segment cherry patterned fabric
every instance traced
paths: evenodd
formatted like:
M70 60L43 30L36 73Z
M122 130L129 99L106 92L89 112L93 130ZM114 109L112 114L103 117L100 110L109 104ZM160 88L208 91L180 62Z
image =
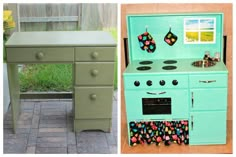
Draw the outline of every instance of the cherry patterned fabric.
M146 50L148 53L152 53L154 52L156 48L156 44L153 38L148 32L144 32L144 33L138 36L139 43L140 47L142 50Z
M164 40L167 44L171 46L174 45L178 38L176 35L171 32L171 29L166 35L164 38Z
M189 145L189 133L188 120L182 120L180 121L146 121L136 122L132 121L129 123L130 131L130 145L133 146L138 144L142 144L147 143L147 144L156 143L156 145L160 145L162 142L167 146L171 144L172 143L176 143L180 145L183 143L187 145L188 143Z

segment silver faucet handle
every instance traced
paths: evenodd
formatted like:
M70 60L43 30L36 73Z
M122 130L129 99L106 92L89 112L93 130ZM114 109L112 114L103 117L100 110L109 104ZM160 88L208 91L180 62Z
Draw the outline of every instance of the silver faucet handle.
M205 51L205 53L203 59L204 60L208 60L210 56L210 52L209 51Z
M214 55L215 60L214 58L215 61L220 61L220 53L219 52L215 52L215 57Z

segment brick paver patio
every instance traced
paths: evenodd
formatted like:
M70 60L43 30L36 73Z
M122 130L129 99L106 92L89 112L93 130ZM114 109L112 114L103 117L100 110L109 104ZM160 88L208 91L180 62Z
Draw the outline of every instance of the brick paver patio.
M113 104L112 123L112 128L110 133L106 133L101 131L85 131L78 133L72 132L72 119L73 121L72 112L72 100L22 100L22 112L18 121L18 128L16 134L13 134L11 123L11 111L7 112L4 118L4 153L14 153L47 154L51 153L56 154L63 153L61 154L82 153L94 153L98 154L117 153L117 92L114 92Z

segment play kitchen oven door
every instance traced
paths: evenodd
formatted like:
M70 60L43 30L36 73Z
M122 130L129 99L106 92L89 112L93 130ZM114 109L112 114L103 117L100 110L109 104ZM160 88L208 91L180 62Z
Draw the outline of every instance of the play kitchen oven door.
M134 120L134 119L139 120L154 120L159 119L163 120L178 119L187 119L188 117L188 93L187 89L173 89L157 90L153 90L155 89L149 90L144 89L140 91L134 90L129 90L125 91L126 95L126 107L127 113L128 118Z
M171 114L171 97L162 97L158 98L159 97L155 98L142 98L142 109L143 115L150 115L167 114ZM148 92L148 94L154 94L156 93L152 93ZM161 93L165 94L164 92Z

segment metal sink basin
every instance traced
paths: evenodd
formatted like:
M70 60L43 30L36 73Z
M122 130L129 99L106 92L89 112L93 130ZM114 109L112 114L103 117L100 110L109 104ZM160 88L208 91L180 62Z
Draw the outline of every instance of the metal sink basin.
M196 61L192 63L193 66L198 67L210 67L215 65L216 63L217 62L206 60L198 60L200 61Z

